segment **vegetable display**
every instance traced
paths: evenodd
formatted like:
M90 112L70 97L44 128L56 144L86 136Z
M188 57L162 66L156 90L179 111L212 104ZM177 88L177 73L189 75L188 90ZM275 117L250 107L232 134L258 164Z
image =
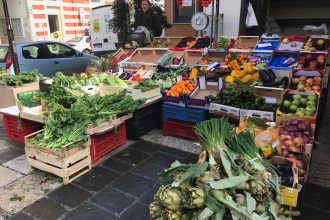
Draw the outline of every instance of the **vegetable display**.
M225 58L223 62L221 62L221 65L224 66L229 65L231 61L235 61L236 59L237 64L240 66L244 64L244 63L248 61L248 53L228 53Z
M326 56L322 54L301 54L298 59L298 62L297 67L299 68L303 68L311 70L323 69L325 68Z
M150 217L152 220L159 219L190 219L205 219L209 220L232 219L245 219L249 220L268 219L292 219L289 217L285 217L284 214L291 214L280 205L282 199L280 193L280 180L273 168L269 163L261 158L249 132L243 132L239 134L235 134L227 120L222 118L205 121L196 126L195 130L203 151L204 158L208 158L208 160L201 160L196 164L182 164L177 161L172 164L170 168L161 173L162 180L171 177L171 183L167 185L161 185L154 197L154 201L150 205Z
M289 86L289 79L288 77L276 78L276 76L272 69L265 70L267 69L260 69L259 72L261 81L260 81L259 85L262 86L267 87L286 88Z
M259 80L260 76L259 72L255 71L253 68L252 63L248 62L244 63L243 70L241 70L241 68L237 63L237 61L231 61L229 65L229 66L232 70L232 71L229 76L225 77L225 82L229 84L250 84Z
M162 90L171 88L176 82L178 76L187 74L190 70L191 69L187 66L180 66L179 68L172 70L174 69L165 69L161 67L158 67L157 71L154 73L152 79L156 81L159 86L160 84Z
M35 136L30 142L44 147L55 149L60 149L62 146L71 142L78 142L73 147L81 145L83 147L88 137L84 134L88 124L92 124L96 126L110 120L108 116L115 115L122 115L133 112L144 101L138 100L135 101L131 96L126 96L126 92L123 91L117 95L95 96L91 96L85 95L76 100L76 102L68 109L59 104L54 104L50 115L45 120L45 131Z
M275 104L265 103L265 99L262 97L255 94L252 88L248 87L245 87L241 90L237 90L233 87L229 87L219 92L217 96L211 98L211 103L215 103L234 107L238 108L254 110L269 111L273 112L277 109L277 104Z
M30 83L38 81L42 77L41 73L37 70L33 70L28 72L23 72L17 75L3 75L0 79L4 82L5 86L22 86L23 84Z
M233 48L236 42L237 41L233 38L228 39L224 37L220 37L219 41L218 43L214 45L215 49L225 50L229 50L229 49Z
M304 91L311 92L311 91L319 94L321 91L322 82L322 78L318 76L312 77L301 76L299 77L293 77L291 81L291 85L290 88L295 89L299 91Z

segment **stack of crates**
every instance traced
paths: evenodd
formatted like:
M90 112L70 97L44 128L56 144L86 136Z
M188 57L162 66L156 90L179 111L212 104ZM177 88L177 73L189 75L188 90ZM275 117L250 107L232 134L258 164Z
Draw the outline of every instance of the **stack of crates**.
M163 129L162 131L164 136L168 136L168 135L181 137L193 140L197 140L196 133L195 135L194 129L195 125L210 118L209 113L207 110L187 108L173 105L169 104L164 104L162 109L163 119Z

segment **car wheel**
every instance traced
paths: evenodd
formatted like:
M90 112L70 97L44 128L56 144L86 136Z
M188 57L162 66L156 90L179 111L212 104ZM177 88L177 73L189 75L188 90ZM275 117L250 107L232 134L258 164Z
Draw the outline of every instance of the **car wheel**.
M82 52L82 53L87 54L91 54L91 51L88 49L84 49Z

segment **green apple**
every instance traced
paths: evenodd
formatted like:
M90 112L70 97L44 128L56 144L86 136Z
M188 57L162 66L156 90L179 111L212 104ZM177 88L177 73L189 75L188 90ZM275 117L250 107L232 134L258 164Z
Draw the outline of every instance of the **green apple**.
M290 112L295 113L297 111L298 107L295 105L291 105L289 108Z
M316 102L312 100L311 100L307 102L307 106L316 106Z
M316 109L314 106L307 106L305 109L305 111L309 111L315 113Z
M303 112L304 114L305 110L305 109L301 107L302 108L298 108L297 111L298 112Z
M294 94L293 97L293 99L301 99L303 97L299 94Z
M285 108L289 108L291 106L291 102L287 100L284 100L283 105Z
M309 95L308 94L307 99L311 101L316 101L317 98L316 95Z
M305 112L299 111L298 110L295 114L302 117L305 116Z
M300 99L295 99L292 101L292 105L300 106L300 103L301 105Z
M308 99L303 97L303 98L300 99L301 104L306 106L307 104Z
M314 116L314 112L310 111L305 111L305 116Z

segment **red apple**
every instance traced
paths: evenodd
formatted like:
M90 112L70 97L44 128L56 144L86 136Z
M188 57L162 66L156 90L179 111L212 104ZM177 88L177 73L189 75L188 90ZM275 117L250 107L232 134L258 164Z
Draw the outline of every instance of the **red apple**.
M311 88L315 91L320 91L321 90L320 86L314 86Z
M314 58L315 57L311 54L309 54L306 56L306 60L309 61L313 60Z
M304 81L308 78L305 76L300 76L299 79L300 81Z
M314 61L310 61L309 66L310 69L315 70L317 69L317 65L318 65L317 61L313 60Z
M297 45L298 44L294 41L290 43L291 48L292 47L296 47Z
M306 86L305 89L307 91L311 91L312 89L312 87L308 86Z
M314 81L319 82L323 81L322 80L322 78L320 77L314 77Z
M299 78L292 78L292 83L294 84L298 84L300 82Z
M321 84L321 82L315 81L314 81L313 85L316 86L320 86Z

